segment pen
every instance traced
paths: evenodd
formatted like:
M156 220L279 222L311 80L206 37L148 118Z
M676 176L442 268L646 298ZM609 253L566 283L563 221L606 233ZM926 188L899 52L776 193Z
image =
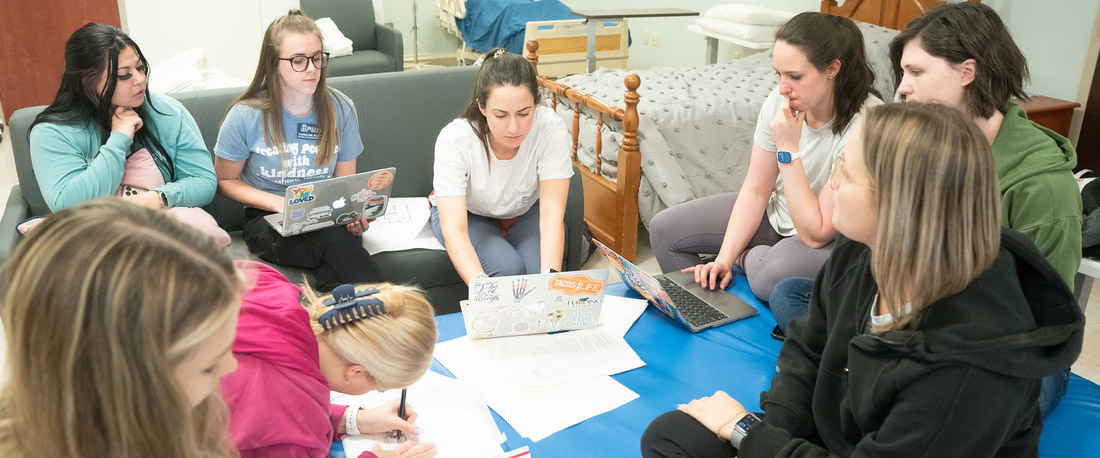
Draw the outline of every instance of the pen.
M404 420L406 419L405 411L406 409L406 405L407 389L403 389L402 388L398 414L401 419ZM396 433L398 438L402 438L404 433L400 430Z

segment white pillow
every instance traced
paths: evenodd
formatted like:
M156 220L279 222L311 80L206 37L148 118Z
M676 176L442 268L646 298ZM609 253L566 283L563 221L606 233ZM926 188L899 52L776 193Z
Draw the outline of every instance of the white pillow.
M704 13L703 17L728 21L744 24L777 26L784 24L796 14L792 12L771 9L754 5L740 4L721 4L711 8Z
M148 86L150 91L164 94L200 90L205 87L205 81L203 75L203 70L205 58L204 47L194 47L176 54L160 62L153 64Z
M315 21L322 34L324 50L330 54L330 57L338 57L351 55L353 51L353 42L344 35L342 33L331 18L326 17Z
M248 85L248 82L239 79L231 76L224 71L216 67L209 67L204 70L203 74L205 82L204 89L211 89L235 87L244 87Z
M742 40L757 42L770 42L774 41L778 26L768 26L744 24L709 18L699 18L695 20L699 26L710 32Z

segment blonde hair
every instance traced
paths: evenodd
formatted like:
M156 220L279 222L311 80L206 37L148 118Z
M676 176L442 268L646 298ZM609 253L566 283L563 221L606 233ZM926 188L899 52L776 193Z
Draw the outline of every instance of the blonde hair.
M258 63L253 79L244 93L234 101L232 105L240 104L261 110L265 143L275 146L280 155L281 163L285 164L285 152L283 146L286 140L282 111L283 105L278 67L280 63L279 48L280 44L287 33L314 34L323 44L323 37L315 22L298 9L290 9L287 14L273 21L265 31ZM341 98L334 96L335 91L328 88L326 82L326 71L322 68L312 103L319 133L318 150L314 165L320 166L329 163L335 155L338 147L342 144L333 99L340 101L341 114L352 107L344 104Z
M332 298L331 294L320 296L307 285L302 288L302 303L309 313L310 324L319 341L330 346L343 358L368 370L379 390L407 387L420 378L430 367L437 334L434 318L434 310L421 291L413 287L386 283L357 285L356 290L379 289L378 293L369 297L382 300L386 313L342 325L325 332L317 319L332 308L322 303Z
M1000 197L993 157L988 141L971 119L956 109L940 105L915 103L882 105L864 110L862 133L863 160L876 195L878 227L871 256L871 268L881 297L890 309L897 329L915 328L923 309L940 299L960 292L991 265L998 255L1000 243ZM902 311L908 301L912 313Z
M231 260L208 237L162 213L114 199L102 199L55 213L19 245L0 273L0 290L4 291L0 312L7 331L9 375L0 398L0 455L66 457L230 457L233 449L227 434L227 412L219 394L213 394L193 410L175 379L174 368L238 312L242 281Z

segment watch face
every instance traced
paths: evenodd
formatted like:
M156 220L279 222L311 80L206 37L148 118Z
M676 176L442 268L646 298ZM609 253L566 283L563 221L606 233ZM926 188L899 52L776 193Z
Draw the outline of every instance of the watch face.
M791 161L791 153L786 151L778 151L777 154L778 162L785 163L790 163Z
M754 415L750 414L745 416L740 420L736 423L736 428L746 433L756 426L761 421Z

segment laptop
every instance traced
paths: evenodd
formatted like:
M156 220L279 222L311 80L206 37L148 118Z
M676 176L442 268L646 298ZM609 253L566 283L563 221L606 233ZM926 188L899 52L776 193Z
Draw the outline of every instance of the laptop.
M499 277L484 277L470 281L469 300L459 302L468 337L476 339L592 328L598 325L609 271L605 269Z
M391 167L357 174L288 186L285 191L283 212L269 215L264 217L281 236L291 236L339 225L345 225L361 218L377 218L386 212L393 187L396 168Z
M618 271L624 282L646 299L654 306L692 331L696 332L757 315L757 310L734 295L722 290L710 290L695 282L693 273L672 272L654 277L639 268L597 240L592 239L598 249L608 260L612 268Z

